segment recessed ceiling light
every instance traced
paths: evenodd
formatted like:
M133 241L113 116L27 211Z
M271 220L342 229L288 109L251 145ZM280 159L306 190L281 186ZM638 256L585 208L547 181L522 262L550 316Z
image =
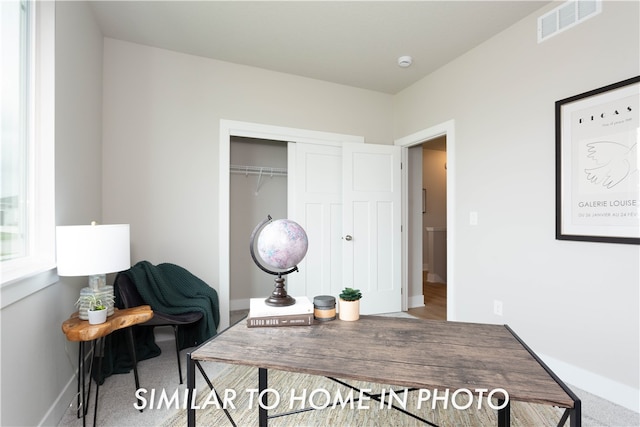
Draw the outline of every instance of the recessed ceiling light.
M401 68L406 68L412 65L412 57L410 56L402 56L398 58L398 66L403 67Z

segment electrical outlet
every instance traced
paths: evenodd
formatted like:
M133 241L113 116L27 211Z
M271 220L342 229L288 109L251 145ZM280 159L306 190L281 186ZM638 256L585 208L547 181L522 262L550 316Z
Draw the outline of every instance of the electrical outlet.
M496 300L494 300L494 314L500 316L504 315L503 314L503 306L502 301Z

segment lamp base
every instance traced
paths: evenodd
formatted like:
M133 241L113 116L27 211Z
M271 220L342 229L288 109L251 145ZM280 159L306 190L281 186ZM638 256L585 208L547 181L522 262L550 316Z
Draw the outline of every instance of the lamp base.
M266 299L265 298L265 303L270 306L278 306L276 307L289 306L295 304L295 299L288 295L284 287L284 283L285 279L281 277L275 278L275 286L273 291L271 295Z
M105 305L107 306L107 316L113 315L114 311L114 306L111 298L106 297L114 295L114 290L113 286L101 286L95 289L91 287L86 287L81 289L80 295L81 297L91 295L95 295L95 297L104 301L108 301ZM88 320L88 315L89 303L83 301L79 308L79 318L82 320Z

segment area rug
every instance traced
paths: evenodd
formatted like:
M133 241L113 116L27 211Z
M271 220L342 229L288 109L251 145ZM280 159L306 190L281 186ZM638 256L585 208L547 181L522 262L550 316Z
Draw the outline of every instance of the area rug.
M268 370L268 403L270 415L287 412L310 406L318 409L268 420L270 426L415 426L426 424L389 406L390 403L426 419L435 426L497 426L497 415L486 400L475 397L472 406L468 395L460 393L457 400L452 399L453 389L449 395L450 399L444 399L444 390L438 391L440 398L425 400L426 392L418 390L403 394L403 387L344 380L349 384L361 389L368 389L371 394L383 394L382 403L365 397L361 401L359 392L324 377ZM218 408L225 405L237 426L258 426L258 368L230 365L217 378L211 379L221 400L216 399L208 389L200 392L197 401L196 425L201 426L232 426L223 410ZM511 402L511 426L556 426L564 410L544 405ZM187 419L185 409L180 409L163 423L162 427L185 426ZM203 381L198 373L198 382Z

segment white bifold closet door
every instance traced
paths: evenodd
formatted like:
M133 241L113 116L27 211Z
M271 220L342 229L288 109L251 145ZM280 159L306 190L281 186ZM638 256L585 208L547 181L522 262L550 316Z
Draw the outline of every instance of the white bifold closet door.
M401 311L401 195L400 148L395 146L353 143L328 144L290 143L288 151L289 218L304 226L309 238L308 254L299 266L300 271L286 276L288 293L292 295L306 295L311 299L317 295L332 295L336 297L344 287L353 287L362 290L361 314L370 314Z

